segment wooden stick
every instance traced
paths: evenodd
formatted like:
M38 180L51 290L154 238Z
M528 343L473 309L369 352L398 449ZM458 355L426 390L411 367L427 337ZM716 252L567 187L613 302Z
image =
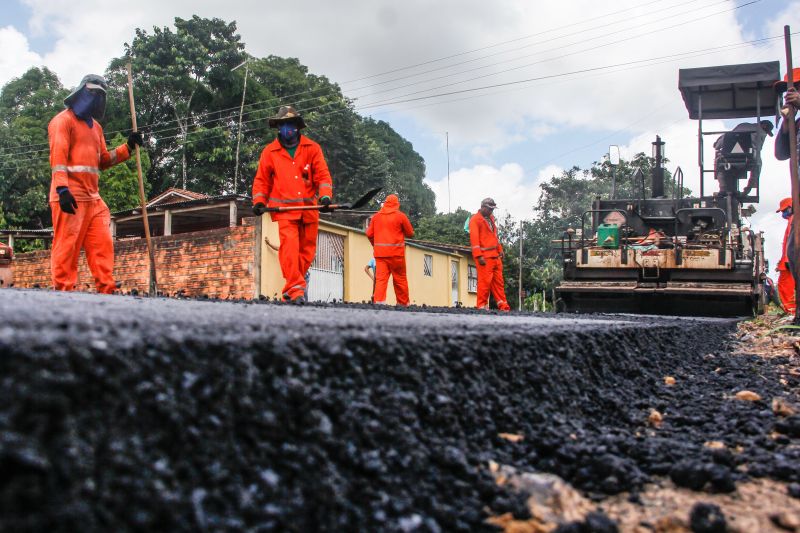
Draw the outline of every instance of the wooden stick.
M798 183L798 161L796 124L793 116L787 115L784 119L788 126L790 158L790 171L793 217L792 230L795 253L792 259L796 268L800 267L800 231L800 216L794 216L800 207L800 183ZM790 25L784 25L784 35L787 70L787 90L794 85ZM796 282L795 295L796 303L800 298L800 286ZM800 306L795 310L795 322L800 321Z
M152 244L147 211L142 169L139 146L135 145L135 155L137 167L139 194L147 247L149 256L149 295L153 297L157 296L157 284L155 258L154 248ZM130 62L127 64L128 76L128 89L133 132L138 131L133 89L132 66Z

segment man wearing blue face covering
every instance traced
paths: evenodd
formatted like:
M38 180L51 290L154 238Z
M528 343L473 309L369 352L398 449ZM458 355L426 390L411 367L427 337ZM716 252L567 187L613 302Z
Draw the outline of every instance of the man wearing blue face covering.
M332 180L320 146L299 131L306 126L302 117L292 106L282 106L277 115L269 119L269 126L278 130L278 137L265 147L262 152L253 185L253 210L256 215L262 215L267 207L289 207L320 204L324 206L330 205L332 197ZM319 210L292 210L270 213L272 220L278 223L280 236L279 261L284 279L283 298L295 302L304 302L307 283L306 275L315 257L319 218Z
M48 126L52 178L49 196L54 233L51 255L51 270L54 289L72 291L77 281L78 261L81 249L85 250L87 262L95 281L97 292L113 293L116 287L113 277L113 244L109 226L111 213L99 194L98 183L100 171L127 160L134 147L142 144L142 135L138 132L131 132L126 143L108 151L100 121L105 110L107 84L101 76L87 74L80 84L64 101L66 108L52 119Z

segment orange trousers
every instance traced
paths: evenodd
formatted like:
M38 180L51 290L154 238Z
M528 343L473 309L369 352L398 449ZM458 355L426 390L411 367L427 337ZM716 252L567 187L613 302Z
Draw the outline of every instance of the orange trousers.
M795 292L795 282L789 270L780 270L777 284L778 292L784 311L789 314L794 314L796 309Z
M280 243L278 257L285 283L282 293L284 298L293 299L303 296L306 288L305 275L313 262L316 251L318 229L319 221L309 222L299 220L278 220Z
M511 310L507 302L504 287L502 260L497 257L492 258L484 257L487 265L482 265L476 260L477 272L478 276L477 283L477 303L476 307L482 309L488 309L490 292L494 297L500 310L505 311Z
M110 211L102 199L87 201L79 201L75 214L67 214L61 210L58 202L50 202L54 233L51 255L51 270L53 285L56 290L72 291L77 283L78 265L81 249L84 249L89 268L94 278L97 292L111 294L117 289L113 276L114 260L114 250L110 227Z
M406 272L405 256L398 256L394 257L375 257L376 264L374 296L374 302L378 304L382 304L386 302L386 296L390 274L392 276L393 283L397 304L403 306L409 306L409 293Z

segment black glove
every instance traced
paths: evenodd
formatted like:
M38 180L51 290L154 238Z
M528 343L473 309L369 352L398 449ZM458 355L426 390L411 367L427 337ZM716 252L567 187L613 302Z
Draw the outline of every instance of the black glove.
M141 146L143 143L143 134L138 131L134 131L129 134L127 141L128 149L132 151L135 149L135 146Z
M788 261L786 262L785 263L785 268L786 270L790 270L790 265Z
M253 212L256 216L260 216L264 213L266 212L266 207L264 203L258 202L260 203L256 203L253 207Z
M59 204L61 209L64 213L71 214L75 214L75 210L78 206L76 200L67 187L58 187L59 200Z
M319 203L323 206L325 206L319 211L327 213L331 211L328 206L331 204L331 197L326 195L327 196L323 196L319 199Z

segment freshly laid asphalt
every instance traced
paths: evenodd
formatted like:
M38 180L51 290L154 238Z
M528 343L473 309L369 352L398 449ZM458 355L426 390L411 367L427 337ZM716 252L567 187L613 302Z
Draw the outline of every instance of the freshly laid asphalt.
M795 380L781 386L779 370L756 358L728 355L733 320L651 317L506 314L444 309L397 310L345 305L300 306L259 302L219 302L3 289L0 300L0 531L217 530L244 531L488 531L487 516L510 511L524 517L524 498L496 485L487 468L489 461L558 474L593 498L637 489L654 476L667 476L696 490L730 491L745 474L739 465L748 464L748 474L799 482L798 420L776 420L765 402L798 389ZM703 449L704 441L723 440L744 450L739 456ZM760 393L764 402L730 402L730 395L742 387ZM665 413L663 425L654 433L646 424L651 408ZM502 432L522 435L516 443L497 436ZM664 376L675 376L678 386L664 386ZM767 437L777 429L781 439Z

